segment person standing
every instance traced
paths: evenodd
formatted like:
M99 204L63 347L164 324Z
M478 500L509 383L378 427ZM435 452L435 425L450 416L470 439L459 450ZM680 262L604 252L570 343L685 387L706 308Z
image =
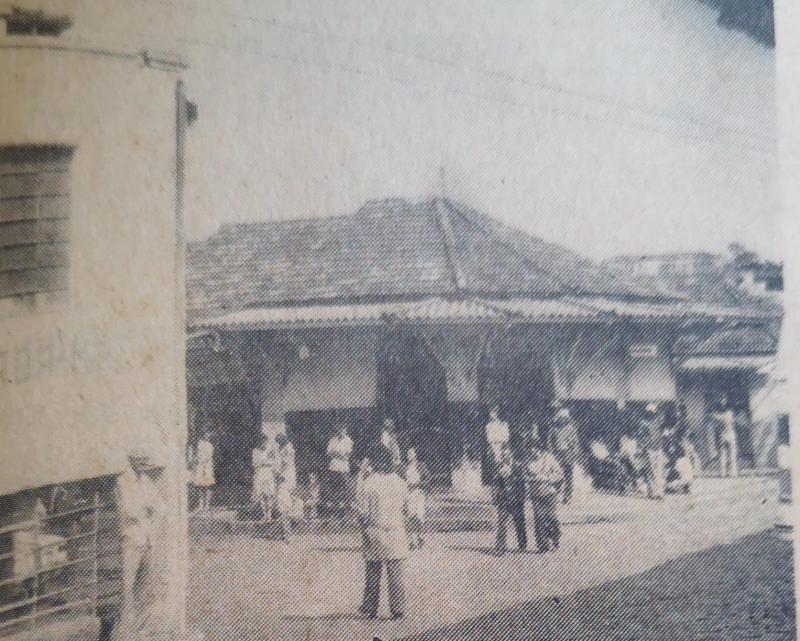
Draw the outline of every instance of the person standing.
M370 618L376 618L380 600L380 585L384 567L387 575L389 607L391 618L398 619L405 615L404 563L410 553L405 528L405 521L408 514L408 493L406 481L397 474L390 451L384 446L379 444L369 456L374 472L365 480L361 509L365 526L365 544L363 550L365 562L365 585L361 612Z
M681 415L679 405L670 404L665 407L662 435L662 449L664 453L665 465L666 470L665 475L665 483L670 480L670 477L673 473L676 462L681 457L683 432L684 425L681 419Z
M253 498L260 506L263 520L267 521L272 518L276 500L276 482L275 477L279 462L279 455L275 441L268 433L262 436L261 445L252 451L253 479Z
M307 482L303 488L303 504L304 516L308 519L317 519L319 515L318 508L320 500L320 488L318 479L316 473L309 473Z
M122 540L122 601L119 617L112 631L112 640L117 641L137 641L148 637L148 630L159 604L158 586L154 569L157 553L158 537L163 527L166 505L158 487L163 468L154 464L149 453L142 451L130 452L128 459L129 467L118 478L116 490L116 501L119 511Z
M203 512L209 512L211 507L211 502L213 487L215 483L214 464L214 449L211 432L207 432L198 441L195 449L194 484L199 490L199 510Z
M489 420L485 427L486 440L488 444L491 461L494 466L498 466L503 456L503 452L509 442L509 424L499 418L499 408L495 405L490 409Z
M646 465L642 459L639 444L635 436L626 433L621 436L619 443L619 458L622 469L624 473L624 483L625 489L638 492L643 491L646 475L645 473Z
M392 462L396 472L401 473L402 457L398 439L396 426L392 418L384 418L383 429L381 436L381 443L389 451Z
M644 416L639 423L639 440L646 452L647 463L646 472L648 495L651 499L659 500L664 498L664 476L665 458L663 450L663 429L658 413L658 406L654 403L648 403L645 408Z
M408 506L409 528L409 542L411 549L421 548L424 543L423 533L425 517L425 496L423 482L423 472L417 460L415 448L410 448L407 453L408 463L405 473L405 477L409 494Z
M365 515L363 512L365 504L364 499L365 482L373 472L372 466L368 458L364 457L361 461L356 475L355 492L355 502L361 536L362 547L366 545L366 530Z
M537 548L540 552L544 553L558 548L560 544L560 525L557 512L559 490L564 479L563 471L556 457L538 443L534 443L531 448L530 461L527 467L527 483L533 511L534 521L534 532Z
M328 471L328 503L334 515L340 518L344 517L347 506L347 492L350 469L350 460L353 448L353 443L347 432L346 427L340 426L335 434L328 443L326 452L329 458Z
M727 398L723 396L720 400L717 410L714 416L718 438L719 446L719 455L720 475L723 477L734 477L738 476L738 455L737 438L735 424L735 416L733 410L728 406Z
M497 528L495 550L496 555L504 555L507 549L506 545L507 529L509 517L513 522L515 530L517 545L520 551L525 551L527 547L527 536L524 511L524 503L526 495L526 489L523 465L519 464L514 458L510 448L506 446L503 451L493 483L493 497L497 512Z
M276 495L277 506L281 531L281 538L285 541L289 541L292 533L291 520L294 515L294 504L296 484L295 451L291 441L285 433L279 433L276 438L279 453L278 470L276 481L277 490Z
M554 418L554 432L552 442L553 450L564 474L564 483L562 500L566 504L572 499L574 487L574 467L577 462L580 444L577 432L568 409L559 407Z

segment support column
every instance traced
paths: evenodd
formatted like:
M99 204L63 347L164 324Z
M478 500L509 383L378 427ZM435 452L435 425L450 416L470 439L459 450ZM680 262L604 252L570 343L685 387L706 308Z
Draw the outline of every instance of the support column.
M708 420L707 391L701 380L696 376L691 376L686 378L681 388L681 396L685 403L689 428L694 438L694 443L703 464L704 469L710 469L717 456L717 451L713 426Z
M485 491L481 482L481 456L484 444L482 430L483 409L481 403L478 378L478 367L485 344L492 331L490 327L433 329L423 332L426 341L444 369L447 383L447 405L446 428L451 435L452 468L451 481L453 490L460 494L477 498L485 498Z

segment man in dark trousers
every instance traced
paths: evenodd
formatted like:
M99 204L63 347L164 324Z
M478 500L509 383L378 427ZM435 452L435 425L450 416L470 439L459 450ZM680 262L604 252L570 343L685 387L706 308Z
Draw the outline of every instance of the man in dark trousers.
M505 554L507 548L506 543L507 529L509 517L513 520L518 548L523 552L527 547L527 538L524 511L524 503L526 494L524 465L514 460L510 447L506 444L501 450L493 485L493 496L497 511L497 531L495 551L499 556Z
M560 524L557 511L558 496L564 477L562 469L556 457L540 445L534 443L531 450L530 459L527 465L527 484L531 500L534 519L534 531L537 548L540 553L544 553L557 549L560 543Z
M379 604L381 579L384 569L387 575L389 607L392 619L403 618L405 610L404 566L409 555L409 548L405 525L408 515L409 496L406 482L397 472L391 451L379 443L370 451L369 458L374 470L364 482L358 505L364 528L363 541L363 553L365 561L365 584L360 612L373 620L377 616Z
M552 442L553 452L563 472L564 479L562 500L566 505L571 499L573 494L574 480L574 467L577 461L579 453L579 441L578 434L568 409L560 407L556 410L554 421L554 432Z
M647 485L649 498L659 500L664 499L664 475L665 459L663 449L663 427L658 406L654 401L646 405L644 415L640 421L638 431L639 440L646 452L647 460Z

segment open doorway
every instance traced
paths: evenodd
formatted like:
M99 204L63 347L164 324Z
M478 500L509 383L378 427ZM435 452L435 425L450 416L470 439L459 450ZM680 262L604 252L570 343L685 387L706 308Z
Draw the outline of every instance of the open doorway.
M497 407L501 419L509 424L510 445L515 454L522 455L524 435L532 429L533 423L538 426L540 438L547 440L550 426L555 390L553 373L549 356L546 352L527 349L523 345L516 349L504 349L482 357L478 372L479 393L483 405L487 412L492 407ZM488 482L489 461L483 460L484 483ZM481 439L485 442L485 434L481 434ZM484 442L484 458L487 450Z
M398 429L398 439L404 459L408 448L415 447L419 461L424 465L433 484L449 486L452 466L452 436L448 427L447 383L444 369L425 342L408 329L392 330L385 338L378 355L377 405L381 417L392 417Z

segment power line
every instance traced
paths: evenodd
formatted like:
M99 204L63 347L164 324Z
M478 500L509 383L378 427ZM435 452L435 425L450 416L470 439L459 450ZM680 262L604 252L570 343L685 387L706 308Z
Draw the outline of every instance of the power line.
M314 67L327 72L341 72L362 77L369 77L379 80L393 82L432 94L436 91L502 105L522 107L552 116L569 118L590 124L612 124L625 128L672 138L676 136L690 141L718 146L726 142L718 138L719 134L733 135L730 142L739 144L742 148L771 156L776 156L775 148L766 148L742 139L740 131L711 123L707 125L674 117L654 116L678 124L693 126L713 127L715 131L705 131L711 137L700 137L686 132L665 130L661 128L634 123L630 121L600 116L576 109L553 108L518 100L467 91L461 88L443 87L400 76L383 73L377 73L339 63L315 61L296 54L280 52L264 48L260 39L242 36L236 39L240 42L248 40L258 45L250 51L240 46L232 46L225 41L216 42L209 40L179 36L174 40L183 44L218 50L236 56L244 55L259 58L267 58L299 66ZM145 38L153 38L155 34L125 30L116 33ZM166 0L138 0L146 3L176 6L173 2ZM598 100L606 107L618 113L617 104ZM105 28L105 34L114 32ZM522 81L508 77L515 81Z
M690 141L714 145L721 145L723 141L710 132L708 137L703 137L684 132L663 130L665 129L607 117L603 117L573 109L569 110L561 108L545 107L525 101L466 91L459 88L441 87L394 75L371 72L358 67L352 67L338 63L314 61L295 54L287 54L269 50L250 51L246 49L192 39L181 38L184 43L213 48L233 54L253 56L259 58L269 58L301 66L314 67L324 71L338 71L362 77L369 77L385 81L389 81L432 93L439 91L453 95L510 106L524 107L532 111L557 117L566 117L589 124L614 124L624 128L670 137L676 136ZM746 141L734 139L730 142L738 143L742 148L775 157L775 150L752 144Z
M423 62L459 71L467 69L480 75L530 87L535 89L595 103L618 111L623 110L653 118L669 120L678 124L687 124L694 127L704 127L712 130L716 133L726 133L741 137L757 138L755 147L765 141L754 134L739 127L723 124L694 116L690 114L678 115L629 102L621 101L577 91L557 84L524 78L474 65L458 65L450 61L373 43L364 40L320 30L297 24L287 23L271 17L265 18L223 9L218 7L210 8L201 7L194 3L175 0L138 0L143 3L188 10L200 13L214 13L272 28L340 41L351 45L404 57L413 58ZM262 40L242 35L240 38L262 44ZM769 154L773 150L759 150ZM776 144L775 140L767 140L768 143Z

